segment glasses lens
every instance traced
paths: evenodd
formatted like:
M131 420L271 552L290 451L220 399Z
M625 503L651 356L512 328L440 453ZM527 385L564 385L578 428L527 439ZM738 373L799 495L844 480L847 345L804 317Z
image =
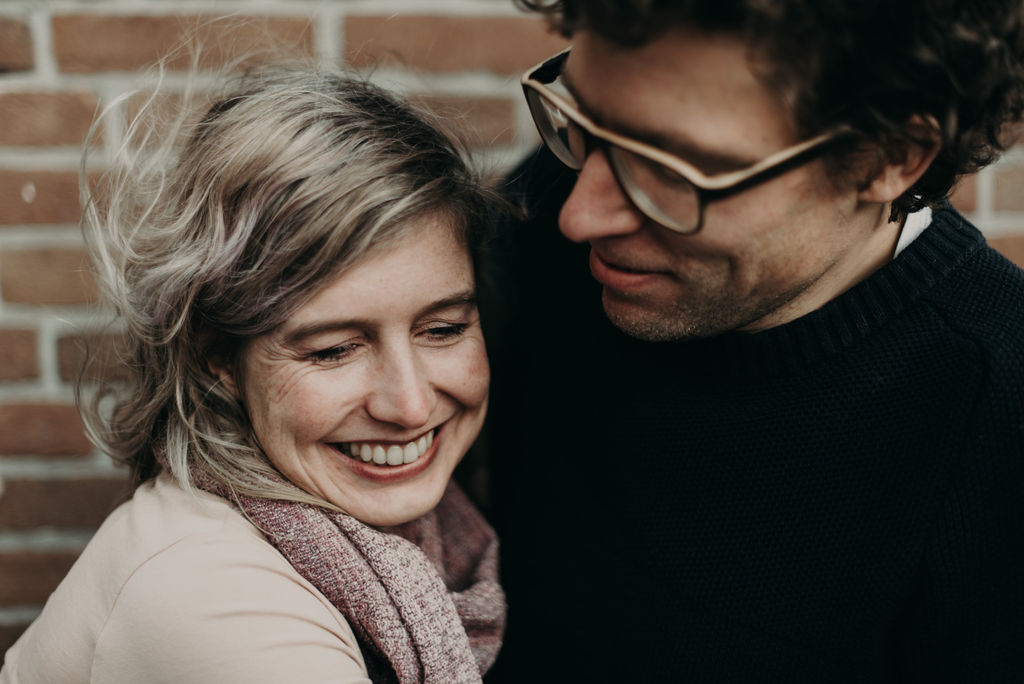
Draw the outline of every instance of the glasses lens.
M585 156L585 142L582 130L556 106L532 90L527 90L527 100L536 125L543 141L562 162L574 170L580 170Z
M608 145L608 155L620 184L631 200L645 215L667 228L684 233L692 232L698 228L700 221L700 206L697 188L682 176L661 164L613 145Z
M549 74L541 77L545 86L539 90L528 82L524 89L530 110L543 141L562 163L577 171L582 170L587 154L598 136L621 187L638 209L651 219L671 230L687 234L698 229L700 222L700 196L696 187L679 174L659 163L622 148L603 135L590 133L574 120L572 116L580 116L574 109L572 115L562 110L562 106L571 107L572 97L558 77L551 79ZM551 99L541 92L551 91L555 97ZM557 97L565 98L566 104L557 104Z

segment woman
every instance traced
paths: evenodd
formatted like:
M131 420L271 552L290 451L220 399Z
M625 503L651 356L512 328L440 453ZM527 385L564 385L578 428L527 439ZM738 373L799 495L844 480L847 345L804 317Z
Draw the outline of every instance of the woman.
M126 382L107 382L90 415L91 436L103 449L132 467L135 495L107 519L38 618L7 654L0 682L257 682L478 681L498 652L504 620L493 532L449 478L480 429L485 414L489 375L477 308L473 259L491 203L451 142L406 105L368 84L325 71L281 68L250 73L215 101L200 121L183 127L182 146L160 143L135 123L102 207L90 202L83 226L101 283L130 343Z

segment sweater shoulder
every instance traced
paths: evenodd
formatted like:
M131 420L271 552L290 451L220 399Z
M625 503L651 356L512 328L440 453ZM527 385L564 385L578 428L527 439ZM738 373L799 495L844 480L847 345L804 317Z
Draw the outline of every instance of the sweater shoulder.
M997 372L1008 373L1019 379L1024 378L1024 271L986 244L982 244L942 281L924 295L921 300L933 310L952 331L975 345L994 367Z
M937 209L931 226L887 269L888 275L897 274L899 283L914 292L910 299L932 311L950 332L959 336L990 355L1022 355L1024 346L1024 271L988 245L980 231L949 205Z

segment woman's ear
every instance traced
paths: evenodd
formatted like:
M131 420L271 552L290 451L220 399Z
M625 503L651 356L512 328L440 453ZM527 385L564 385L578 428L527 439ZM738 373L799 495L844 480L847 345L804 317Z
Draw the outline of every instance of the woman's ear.
M888 157L873 178L859 191L858 198L861 202L882 204L894 201L901 196L920 179L933 162L941 147L939 128L934 118L914 115L905 129L910 140L901 142L895 150L888 152Z
M198 341L209 371L218 381L221 385L237 399L241 398L235 378L236 354L232 354L226 341L223 337L211 331L205 331L199 335Z
M207 364L210 371L218 380L220 385L226 389L236 398L241 399L234 378L232 364L227 362L222 358L215 354L207 354Z

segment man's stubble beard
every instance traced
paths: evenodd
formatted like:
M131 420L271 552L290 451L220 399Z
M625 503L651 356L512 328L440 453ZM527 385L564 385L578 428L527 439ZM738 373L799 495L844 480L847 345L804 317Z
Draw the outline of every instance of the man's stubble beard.
M750 301L726 293L712 292L709 287L684 301L678 300L668 306L656 307L643 302L643 297L632 297L618 293L610 293L607 287L602 290L602 302L604 310L613 325L631 337L651 342L683 341L714 337L729 332L746 328L785 305L809 287L810 283L803 283L790 290L767 298Z

